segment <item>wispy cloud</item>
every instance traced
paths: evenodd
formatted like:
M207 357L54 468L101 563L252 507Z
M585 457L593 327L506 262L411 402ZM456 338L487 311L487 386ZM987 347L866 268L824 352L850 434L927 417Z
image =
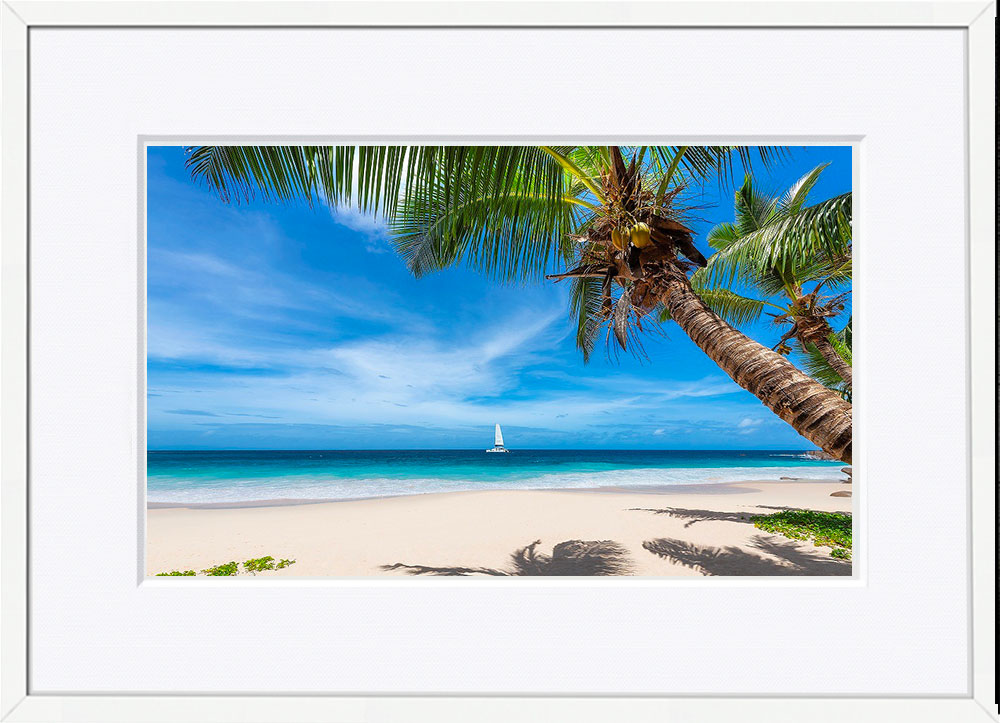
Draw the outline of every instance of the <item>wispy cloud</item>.
M758 417L743 417L737 424L736 426L738 434L743 435L748 435L757 431L761 426L765 424L765 420Z
M357 233L364 240L366 249L375 253L384 253L389 251L387 227L383 220L371 213L366 213L354 206L346 204L342 204L331 208L331 214L334 222Z

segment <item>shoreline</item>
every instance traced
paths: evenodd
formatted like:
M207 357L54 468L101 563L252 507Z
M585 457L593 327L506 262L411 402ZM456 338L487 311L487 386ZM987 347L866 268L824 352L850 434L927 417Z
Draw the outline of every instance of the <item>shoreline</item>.
M697 576L852 575L851 562L831 558L829 548L763 531L752 524L754 516L791 508L831 512L852 512L852 498L830 495L852 488L840 480L768 480L629 488L514 489L441 492L339 501L318 500L303 503L154 507L147 510L146 575L187 570L202 571L212 566L267 556L296 560L293 566L261 573L264 577L348 577L438 575L627 575L652 577Z
M342 498L280 498L257 500L210 502L173 502L147 501L145 509L235 509L284 507L404 498L421 498L429 496L471 494L486 492L538 492L604 494L614 493L629 494L743 494L752 493L753 489L745 486L757 484L814 484L848 483L832 476L828 478L786 478L654 485L610 486L575 488L501 488L470 490L436 491L420 493Z

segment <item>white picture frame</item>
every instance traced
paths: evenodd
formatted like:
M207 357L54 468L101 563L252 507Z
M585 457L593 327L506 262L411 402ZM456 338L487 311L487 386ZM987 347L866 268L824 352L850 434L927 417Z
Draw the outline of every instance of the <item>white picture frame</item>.
M995 656L995 422L993 413L995 354L995 199L994 150L995 4L923 2L737 3L607 2L570 3L327 2L186 3L4 0L2 7L2 263L2 657L0 717L5 721L90 720L154 721L205 720L276 721L280 720L369 721L647 720L712 721L843 720L996 721ZM412 696L242 695L104 695L85 690L32 695L28 677L29 586L28 329L28 185L29 38L32 28L61 27L463 27L468 26L561 27L571 11L575 27L628 27L639 23L667 27L744 27L959 28L966 34L967 189L968 421L969 526L971 531L970 681L969 695L941 697L751 697L701 696L585 697L442 695Z

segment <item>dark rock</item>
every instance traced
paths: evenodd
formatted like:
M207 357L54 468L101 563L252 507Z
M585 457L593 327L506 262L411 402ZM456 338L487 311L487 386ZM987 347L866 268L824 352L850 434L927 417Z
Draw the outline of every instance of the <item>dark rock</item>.
M841 491L836 491L829 496L833 497L852 497L852 492L847 490L843 490Z

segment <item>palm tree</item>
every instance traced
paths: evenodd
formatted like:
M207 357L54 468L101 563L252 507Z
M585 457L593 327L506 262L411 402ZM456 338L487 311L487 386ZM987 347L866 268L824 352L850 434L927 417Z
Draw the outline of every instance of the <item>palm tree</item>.
M849 193L813 207L804 207L807 197L828 164L822 164L803 176L787 191L779 196L769 196L759 192L749 175L735 194L735 222L716 225L708 234L708 244L717 250L706 266L692 274L691 283L706 302L729 322L739 325L755 322L767 312L776 324L789 327L773 348L786 355L791 351L786 342L795 339L803 353L815 350L849 391L852 385L852 367L838 348L837 340L828 320L842 313L848 292L824 294L826 290L836 291L852 278L850 221L834 217L833 224L820 224L813 232L825 234L819 254L804 234L796 234L795 220L833 211L838 214L850 214ZM776 297L784 299L779 305L773 301ZM777 313L767 311L768 307L776 309Z
M553 257L571 269L548 278L573 279L572 306L579 324L578 342L587 354L600 327L609 325L622 349L635 345L644 319L662 306L693 341L731 377L809 440L839 459L851 462L852 405L795 367L786 358L738 332L709 307L692 288L688 273L707 262L696 248L677 201L681 184L731 172L734 158L748 167L752 155L769 164L780 153L773 148L648 146L625 149L611 146L389 147L204 147L191 148L188 164L195 179L204 181L226 201L260 196L268 200L340 203L353 198L361 210L380 214L388 221L397 249L417 276L460 262L504 280L522 280L542 276ZM809 235L817 253L824 251L822 235Z

